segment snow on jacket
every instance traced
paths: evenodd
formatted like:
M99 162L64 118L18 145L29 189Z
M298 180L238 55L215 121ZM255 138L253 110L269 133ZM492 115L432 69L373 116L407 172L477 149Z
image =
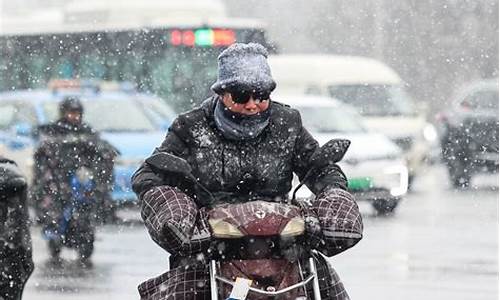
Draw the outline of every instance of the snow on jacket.
M22 292L25 284L34 268L32 257L32 250L27 203L27 184L26 179L20 172L15 162L4 158L0 156L0 299L21 299Z
M318 143L302 125L301 118L298 111L280 103L272 102L270 106L271 114L269 125L255 139L238 142L224 138L215 125L214 112L216 101L220 101L220 96L213 96L203 102L201 106L189 112L180 115L173 123L160 147L156 148L154 153L167 152L186 159L193 169L193 175L214 194L216 199L223 202L233 199L243 199L247 200L267 198L272 199L284 199L291 190L294 171L302 179L310 167L309 161L312 155L319 147ZM131 179L133 190L141 196L154 186L167 185L179 188L195 199L200 207L210 205L210 198L203 191L179 174L165 174L144 162ZM315 172L305 184L317 195L326 188L340 188L345 190L347 185L346 177L337 165L331 165Z
M215 125L214 110L219 97L215 96L204 101L200 107L179 116L173 123L160 147L156 148L153 153L167 152L183 158L191 165L193 174L214 196L216 202L261 199L281 200L287 198L292 186L293 172L303 179L310 166L310 158L319 147L317 142L302 125L299 111L272 101L270 106L271 114L269 124L263 132L253 140L235 141L224 138ZM140 285L141 299L149 300L168 299L210 299L207 264L200 264L199 257L192 253L201 251L208 246L206 215L206 208L211 206L211 198L182 175L171 173L165 173L144 162L132 178L133 188L141 200L143 218L150 235L157 244L172 254L170 262L171 270ZM346 191L347 183L346 177L337 165L330 165L313 173L305 183L317 196L311 208L306 210L306 216L317 218L321 229L309 236L315 248L330 256L350 248L361 239L363 226L357 205L352 196ZM323 258L318 263L318 271L321 275L320 286L322 298L336 300L349 298L338 276ZM353 239L329 240L338 233L355 235ZM188 242L182 241L174 232L192 233L191 241L185 233Z

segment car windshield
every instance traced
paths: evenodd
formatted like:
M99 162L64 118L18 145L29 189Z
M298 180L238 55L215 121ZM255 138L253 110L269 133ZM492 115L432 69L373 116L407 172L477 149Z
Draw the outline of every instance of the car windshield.
M100 100L83 101L84 107L84 121L92 126L96 131L110 131L114 132L127 131L153 131L158 127L151 118L144 111L141 105L132 100L122 100L118 101L114 100L98 99ZM55 120L58 116L58 103L53 102L44 104L44 110L49 121Z
M145 112L154 123L160 125L158 126L164 127L170 125L176 116L176 114L174 110L160 99L156 98L152 99L148 99L140 102Z
M297 107L301 114L303 124L306 129L315 132L328 133L332 132L349 133L362 132L366 131L362 124L359 115L349 109L333 107L320 107L322 106L312 107Z
M12 127L14 125L23 124L28 126L32 126L36 124L37 120L33 105L28 102L21 101L14 99L8 100L2 100L0 103L0 130L5 130Z
M0 105L0 130L4 130L8 128L12 124L16 114L16 108L14 105L10 104L6 104L4 105Z
M466 98L462 103L464 103L469 106L476 109L493 109L498 110L499 104L499 95L498 90L486 90L482 91L479 91Z
M411 115L415 115L416 111L409 97L401 86L387 85L337 85L329 87L329 94L333 97L353 106L363 115L368 116L388 116Z

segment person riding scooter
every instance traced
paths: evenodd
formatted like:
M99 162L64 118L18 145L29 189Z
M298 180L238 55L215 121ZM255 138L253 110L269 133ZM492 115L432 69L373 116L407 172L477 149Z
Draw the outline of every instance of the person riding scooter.
M311 159L319 149L318 143L302 125L299 111L271 100L271 93L276 86L267 63L267 50L262 46L254 43L244 44L236 43L222 52L218 59L218 80L211 88L216 94L203 102L201 106L178 116L170 128L161 146L155 149L153 155L160 153L170 153L185 160L190 166L194 178L198 184L183 174L161 170L146 160L132 177L133 188L141 201L141 214L150 235L156 243L170 253L170 271L139 286L140 299L210 299L210 290L208 265L204 255L211 246L212 234L208 220L209 209L219 203L247 202L261 200L283 203L288 201L294 172L316 196L307 211L310 216L306 225L308 243L314 248L329 256L345 250L360 240L362 235L362 222L356 202L347 191L347 180L339 166L335 163L312 169ZM320 283L321 299L348 299L348 295L337 275L321 255L317 260ZM335 232L343 232L347 229L356 234L336 242L331 239Z
M33 194L38 219L42 224L44 237L47 241L52 260L57 263L63 245L75 249L79 252L79 260L83 266L89 266L93 248L96 218L99 206L110 190L110 182L113 182L112 177L113 161L116 155L114 148L102 139L89 126L82 122L83 107L79 99L72 97L67 97L60 104L60 119L53 123L40 126L38 132L40 142L34 154L35 163L34 172L37 179L34 183Z

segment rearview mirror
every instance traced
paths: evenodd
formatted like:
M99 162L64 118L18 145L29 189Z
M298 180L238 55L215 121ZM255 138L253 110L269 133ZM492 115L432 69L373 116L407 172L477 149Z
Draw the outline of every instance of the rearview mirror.
M338 162L343 158L349 147L351 143L348 139L332 139L322 146L316 150L312 156L310 161L311 167L299 184L293 191L292 202L296 199L296 193L306 181L311 174L313 174L312 171L316 168L322 168L329 165L334 164Z
M348 139L332 139L318 149L313 155L311 159L311 163L313 167L320 168L332 164L339 162L343 158L349 147L351 143Z
M162 171L184 174L185 175L190 176L192 171L191 167L187 161L179 157L169 153L165 152L161 152L156 154L155 154L150 157L146 159L146 163Z
M177 173L182 174L189 178L198 186L208 194L212 201L213 204L216 200L211 192L202 184L198 180L192 173L192 169L188 162L184 159L169 153L165 152L159 152L146 159L146 163L160 170L160 171Z

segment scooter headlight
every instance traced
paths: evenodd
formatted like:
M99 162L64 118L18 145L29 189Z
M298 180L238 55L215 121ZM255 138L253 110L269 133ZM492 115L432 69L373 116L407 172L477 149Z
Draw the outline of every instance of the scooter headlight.
M218 238L239 238L244 236L242 232L235 226L221 219L209 219L208 221L212 229L213 235Z
M305 225L304 221L302 217L296 217L291 219L283 229L281 233L282 238L283 237L288 237L300 235L304 233L305 229Z

